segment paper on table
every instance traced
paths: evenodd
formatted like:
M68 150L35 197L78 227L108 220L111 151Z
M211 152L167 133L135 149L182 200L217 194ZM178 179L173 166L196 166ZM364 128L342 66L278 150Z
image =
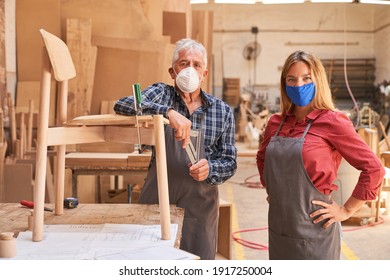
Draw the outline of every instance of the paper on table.
M177 259L196 258L196 256L173 247L175 241L178 228L178 224L171 224L172 239L168 240L161 240L161 234L160 225L107 224L99 225L45 225L43 241L39 242L31 242L31 232L20 232L17 241L17 255L14 259L122 259Z

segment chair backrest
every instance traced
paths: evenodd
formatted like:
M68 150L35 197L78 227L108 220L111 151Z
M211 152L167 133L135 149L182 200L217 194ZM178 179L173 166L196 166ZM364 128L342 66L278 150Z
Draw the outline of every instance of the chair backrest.
M52 66L54 77L58 82L68 80L76 76L76 72L71 55L67 46L61 39L54 35L48 32L43 29L40 29L40 32L44 41L49 58Z

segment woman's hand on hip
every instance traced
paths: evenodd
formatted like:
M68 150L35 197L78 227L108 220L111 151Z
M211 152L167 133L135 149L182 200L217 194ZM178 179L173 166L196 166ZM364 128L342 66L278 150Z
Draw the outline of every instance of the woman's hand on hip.
M351 196L345 203L343 206L338 204L332 200L331 204L323 202L324 201L313 200L312 203L323 207L322 209L317 210L310 214L310 218L313 218L313 223L318 223L326 219L329 219L323 226L325 229L335 222L347 220L349 218L357 211L361 208L361 206L367 201L357 199Z
M340 205L333 201L332 202L331 204L322 201L314 200L313 199L312 204L322 206L323 208L317 210L311 213L309 217L313 219L313 223L316 224L322 221L327 220L325 224L324 222L323 228L327 228L334 223L339 221L343 221L349 218L350 216L348 212L346 210L344 206Z

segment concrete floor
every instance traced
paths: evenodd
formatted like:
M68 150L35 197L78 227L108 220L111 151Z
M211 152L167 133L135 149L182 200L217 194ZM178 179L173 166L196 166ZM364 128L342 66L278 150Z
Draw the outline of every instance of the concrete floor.
M238 157L238 169L235 175L229 180L220 186L220 197L228 202L232 203L232 233L237 232L234 236L238 239L242 239L245 245L242 244L237 241L233 241L232 248L232 259L237 260L268 260L268 250L263 248L268 246L267 221L267 217L268 205L266 201L266 191L258 186L258 174L255 159L256 150L250 150L253 154L252 156ZM386 213L385 209L381 209L380 219L380 223L374 225L375 219L370 217L370 214L365 215L370 219L368 225L361 225L364 219L356 218L350 219L343 223L343 238L341 259L346 260L358 259L363 260L390 260L390 216ZM247 146L238 144L239 151L242 151ZM370 213L368 206L368 213Z

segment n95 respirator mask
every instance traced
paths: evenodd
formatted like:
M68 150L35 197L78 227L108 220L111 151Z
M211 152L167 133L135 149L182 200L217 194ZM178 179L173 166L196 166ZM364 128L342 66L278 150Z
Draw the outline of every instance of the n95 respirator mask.
M187 67L179 72L176 77L176 84L182 92L187 94L195 91L198 87L200 83L199 75L193 67Z

